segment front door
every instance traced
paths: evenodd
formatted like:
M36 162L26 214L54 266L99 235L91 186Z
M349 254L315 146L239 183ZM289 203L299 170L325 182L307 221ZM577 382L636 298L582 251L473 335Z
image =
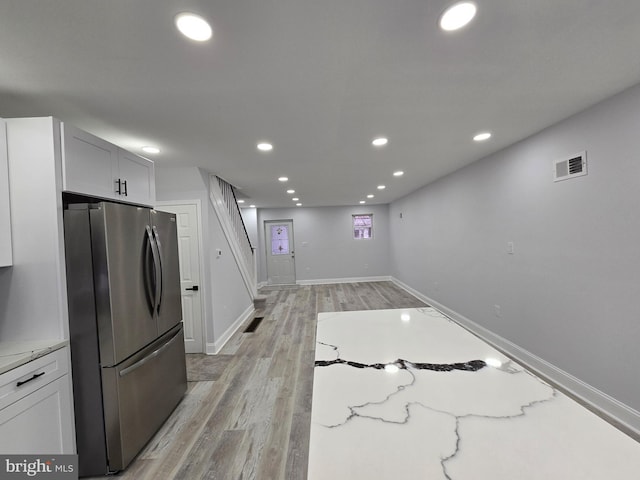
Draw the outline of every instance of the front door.
M204 353L201 297L200 292L200 261L197 204L168 205L161 202L157 209L176 213L178 240L178 247L180 263L180 276L182 307L182 314L184 329L185 353Z
M265 221L265 227L267 270L267 278L269 284L296 284L295 269L294 240L293 237L293 224L292 220L284 220L282 221Z

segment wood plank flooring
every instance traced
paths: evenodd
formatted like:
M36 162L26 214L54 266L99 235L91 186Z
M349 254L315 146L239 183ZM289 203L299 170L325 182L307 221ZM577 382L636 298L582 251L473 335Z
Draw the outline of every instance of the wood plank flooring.
M151 480L165 479L276 480L305 480L307 471L317 312L321 312L420 307L423 303L390 282L371 282L274 288L263 288L260 293L267 296L263 320L254 333L243 333L243 325L217 356L188 355L189 388L185 397L164 426L127 470L119 475L122 479Z

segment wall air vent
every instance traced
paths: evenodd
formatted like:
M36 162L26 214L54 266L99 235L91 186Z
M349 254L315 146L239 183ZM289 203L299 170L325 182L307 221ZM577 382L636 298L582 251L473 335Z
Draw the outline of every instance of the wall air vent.
M586 151L577 154L565 159L554 161L554 181L560 181L575 177L582 176L587 174L587 162Z

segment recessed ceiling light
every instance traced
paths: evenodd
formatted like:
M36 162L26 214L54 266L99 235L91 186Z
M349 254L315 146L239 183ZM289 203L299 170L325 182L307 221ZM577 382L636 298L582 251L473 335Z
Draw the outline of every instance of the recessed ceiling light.
M236 201L238 202L237 203L241 204L245 203L245 200L240 199Z
M362 200L358 203L363 204L367 203L365 202L367 201Z
M392 174L397 177L404 175L403 174L405 173L402 171L397 171Z
M487 140L487 139L491 138L492 134L489 132L483 132L478 134L473 137L473 140L478 142Z
M467 25L475 16L477 9L476 5L472 2L460 2L453 5L446 10L444 12L440 18L439 24L441 29L447 31L455 31Z
M263 152L268 152L273 150L273 145L269 143L264 142L262 143L257 144L257 149Z
M400 317L402 321L406 322L410 321L411 317L409 313L407 312L403 312Z
M160 152L159 148L152 146L143 146L142 149L144 152L152 154L156 154L160 153Z
M292 197L292 201L299 201L299 198L298 197L294 197L293 199Z
M256 208L256 205L252 204L251 203L250 208Z
M373 194L369 194L368 193L367 198L374 198L374 195Z
M386 145L388 143L388 139L384 137L380 137L378 138L377 138L372 141L372 145L378 147Z
M296 206L302 206L302 203L297 203Z
M379 190L383 190L387 187L384 185L378 185L377 188Z
M296 192L294 191L296 190L291 189L287 190L288 195L289 194L292 194Z
M206 20L200 16L192 13L185 12L178 14L175 18L175 24L179 31L188 38L199 42L208 41L212 36L212 28Z
M288 181L288 177L283 176L278 178L278 180L281 182L286 182Z

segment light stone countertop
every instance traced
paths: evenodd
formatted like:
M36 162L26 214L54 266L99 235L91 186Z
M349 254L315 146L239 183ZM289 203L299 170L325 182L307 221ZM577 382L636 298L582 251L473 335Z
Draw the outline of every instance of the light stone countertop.
M640 444L431 307L415 309L329 312L318 313L310 436L308 480L413 480L417 478L444 480L478 479L509 480L515 479L584 480L640 478Z
M0 342L0 375L29 362L68 345L70 341L57 339L58 340L40 340L11 342L13 341Z

